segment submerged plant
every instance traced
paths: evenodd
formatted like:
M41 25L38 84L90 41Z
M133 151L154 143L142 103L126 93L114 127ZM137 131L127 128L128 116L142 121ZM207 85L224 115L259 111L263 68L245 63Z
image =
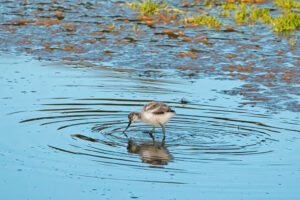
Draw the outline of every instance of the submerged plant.
M127 6L133 9L134 10L139 10L141 15L146 15L151 16L157 14L159 10L166 7L166 3L160 3L153 0L144 0L141 2L137 2L127 3Z
M279 16L276 18L272 19L271 24L275 27L274 30L274 31L278 32L287 31L295 30L300 28L300 15L299 15L295 13L291 12L292 13L288 13L283 16Z

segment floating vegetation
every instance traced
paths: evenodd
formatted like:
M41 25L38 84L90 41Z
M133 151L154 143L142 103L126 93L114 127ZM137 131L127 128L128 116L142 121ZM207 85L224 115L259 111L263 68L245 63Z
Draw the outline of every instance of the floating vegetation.
M269 24L270 24L273 19L272 15L270 13L270 9L266 8L257 8L255 5L249 6L245 4L241 4L239 8L240 9L235 12L235 19L238 24L243 24L247 23L252 24L256 24L258 20L260 23Z
M157 14L160 9L166 8L167 4L165 2L161 3L151 0L144 0L141 2L137 2L127 3L126 5L134 10L138 10L140 13L140 14L144 16L144 15L151 16Z
M230 15L230 11L236 10L238 8L237 4L233 3L224 3L226 4L222 4L222 7L221 5L223 12L219 12L219 16L220 15L224 17L228 17Z
M209 27L219 27L221 26L221 22L216 16L212 16L214 17L207 15L203 14L201 15L190 17L185 17L183 21L188 24L203 25L207 25Z
M218 16L225 17L232 17L237 25L253 25L259 22L263 24L269 25L276 32L297 30L299 26L299 16L296 12L289 10L292 8L300 8L300 3L292 0L275 0L274 4L280 8L286 9L282 16L272 16L269 8L264 8L259 7L254 4L248 2L260 2L258 1L229 1L219 6L214 3L210 1L206 1L204 8L207 13L199 15L194 15L194 14L178 8L167 8L167 4L164 2L158 2L154 0L145 0L141 1L137 1L130 3L125 4L134 10L139 11L142 17L147 17L164 13L167 14L172 13L176 13L176 17L171 20L187 24L196 25L205 25L209 27L218 27L222 26L222 23ZM162 20L158 17L151 17L154 18L150 20L146 20L146 25L152 25L155 23L160 23L165 20ZM217 15L211 14L210 11L212 6L215 6L217 8L221 8Z
M248 6L245 4L241 4L238 11L235 12L235 18L236 22L241 23L249 23L254 24L258 21L262 23L268 24L271 21L272 17L269 11L271 11L267 8L258 8L254 5L250 6Z
M275 5L284 9L291 10L289 9L296 8L300 8L300 2L298 2L291 0L275 0L274 3Z
M235 20L239 23L245 23L249 21L250 19L250 11L249 7L245 4L242 3L239 8L239 10L235 12Z
M225 3L227 4L223 4L222 7L224 11L229 11L236 10L238 8L237 4L233 3Z
M257 20L262 23L268 24L271 20L272 19L271 15L269 11L271 10L267 8L257 8L254 6L251 13L250 18L252 22L256 22Z
M278 17L273 19L272 21L272 25L275 27L274 30L274 31L278 32L287 31L295 30L300 28L300 15L299 15L295 13L288 13L283 16L278 16Z
M270 9L266 8L258 8L254 5L253 5L242 3L239 5L231 3L227 3L222 5L222 11L219 12L219 15L226 17L232 16L239 25L247 23L254 24L258 21L262 23L268 24L271 20L271 18Z

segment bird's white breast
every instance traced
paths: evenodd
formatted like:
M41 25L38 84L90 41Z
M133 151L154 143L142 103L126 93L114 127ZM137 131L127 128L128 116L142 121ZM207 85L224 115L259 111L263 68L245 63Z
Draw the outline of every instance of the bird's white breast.
M160 124L164 124L169 121L170 118L174 116L174 113L170 112L166 112L162 114L155 114L148 112L142 112L141 115L141 120L142 122L151 124L155 126L159 126Z

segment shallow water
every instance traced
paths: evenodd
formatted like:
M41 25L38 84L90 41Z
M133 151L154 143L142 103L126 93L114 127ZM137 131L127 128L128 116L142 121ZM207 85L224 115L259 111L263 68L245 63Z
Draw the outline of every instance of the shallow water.
M27 57L5 54L0 57L1 74L0 78L1 92L0 105L1 111L0 120L1 124L0 161L0 195L1 199L42 199L46 198L103 199L135 198L146 199L154 198L165 199L198 199L199 195L206 199L272 199L297 199L299 195L300 164L298 157L300 149L300 132L299 113L291 112L270 113L257 107L247 109L240 107L240 97L224 95L220 91L240 86L243 81L203 79L187 80L174 77L162 78L149 78L133 76L133 71L118 70L103 66L84 63L69 66L63 63L39 62ZM135 123L127 132L129 140L122 133L128 123L127 112L140 110L143 105L152 100L165 102L176 110L176 116L166 125L167 137L162 146L162 130L156 129L155 135L155 145L148 134L152 127L141 123ZM166 73L163 69L156 73ZM168 69L167 73L176 73Z
M267 25L258 23L251 26L239 26L227 17L221 21L231 27L209 28L204 26L190 27L179 22L182 16L172 17L174 13L143 19L139 14L124 5L125 1L58 1L54 0L18 1L4 0L0 5L0 137L0 199L168 199L273 199L299 199L300 159L299 80L299 30L285 34L274 34ZM141 110L142 106L151 101L162 101L171 106L177 113L166 126L166 138L164 142L161 129L157 128L153 142L148 133L153 127L142 123L134 123L127 132L128 138L121 132L127 127L129 112ZM179 8L193 15L208 11L204 1L168 1L170 8ZM271 9L272 14L281 14L270 0L255 6ZM219 12L214 8L208 12ZM217 6L224 1L216 1ZM151 21L159 20L151 25Z

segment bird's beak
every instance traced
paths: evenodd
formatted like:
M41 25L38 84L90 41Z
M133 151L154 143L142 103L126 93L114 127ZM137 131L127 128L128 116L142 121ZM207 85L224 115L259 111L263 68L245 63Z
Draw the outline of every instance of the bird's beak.
M123 132L125 135L126 130L130 127L131 123L131 121L129 121L128 125L124 131Z

